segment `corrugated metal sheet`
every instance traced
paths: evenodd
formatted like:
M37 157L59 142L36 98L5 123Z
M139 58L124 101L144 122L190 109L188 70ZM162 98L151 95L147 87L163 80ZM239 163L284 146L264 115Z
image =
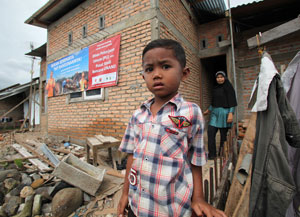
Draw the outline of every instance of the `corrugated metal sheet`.
M217 15L223 15L226 9L226 6L224 0L211 0L201 1L194 0L193 6L200 10L206 11Z
M209 22L220 18L225 16L226 6L224 0L191 0L187 1L189 2L197 17L199 22L202 23Z

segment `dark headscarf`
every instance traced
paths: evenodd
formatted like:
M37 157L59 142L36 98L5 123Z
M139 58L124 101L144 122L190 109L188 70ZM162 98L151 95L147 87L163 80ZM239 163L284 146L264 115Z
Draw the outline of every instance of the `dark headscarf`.
M224 72L222 71L218 71L215 76L217 77L220 73L221 74L224 76L225 80L223 84L218 84L214 87L213 91L212 102L212 106L215 107L219 107L228 108L237 106L237 102L235 92L233 87L227 78Z

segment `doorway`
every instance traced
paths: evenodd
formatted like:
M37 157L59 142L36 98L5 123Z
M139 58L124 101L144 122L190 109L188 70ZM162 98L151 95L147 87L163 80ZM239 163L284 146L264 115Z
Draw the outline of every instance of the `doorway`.
M212 97L212 90L215 84L216 84L215 77L215 73L218 71L224 71L227 76L227 73L226 54L212 57L204 58L200 60L201 62L202 85L201 83L202 91L202 108L204 112L207 109L211 103Z

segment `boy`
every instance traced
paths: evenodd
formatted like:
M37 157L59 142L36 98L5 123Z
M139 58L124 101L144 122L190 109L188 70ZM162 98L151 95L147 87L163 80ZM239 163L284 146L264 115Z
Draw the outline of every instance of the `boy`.
M198 216L206 215L207 217L218 216L226 216L223 212L214 208L204 201L202 187L202 167L206 162L203 140L203 120L200 108L195 104L184 101L178 93L180 82L186 80L190 72L186 65L186 59L184 50L178 42L168 39L159 39L149 43L144 49L142 54L143 70L143 77L150 92L154 93L154 98L143 103L139 109L135 111L128 125L119 150L128 153L126 172L123 192L118 207L118 216L124 216L129 201L128 216L157 216L161 217L168 216L178 217L192 215L192 210Z

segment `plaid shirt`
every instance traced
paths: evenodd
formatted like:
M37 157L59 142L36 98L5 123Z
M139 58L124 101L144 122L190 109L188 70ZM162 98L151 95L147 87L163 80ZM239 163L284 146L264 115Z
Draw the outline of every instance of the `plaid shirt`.
M153 99L142 104L140 109L136 110L131 119L128 125L119 150L125 152L133 154L134 159L129 177L129 203L136 216L171 216L175 217L182 216L191 216L191 199L193 191L193 180L190 163L197 166L202 166L206 163L206 159L203 141L203 133L204 129L202 113L200 109L196 104L184 101L181 96L178 94L159 110L156 116L152 116L150 109Z

